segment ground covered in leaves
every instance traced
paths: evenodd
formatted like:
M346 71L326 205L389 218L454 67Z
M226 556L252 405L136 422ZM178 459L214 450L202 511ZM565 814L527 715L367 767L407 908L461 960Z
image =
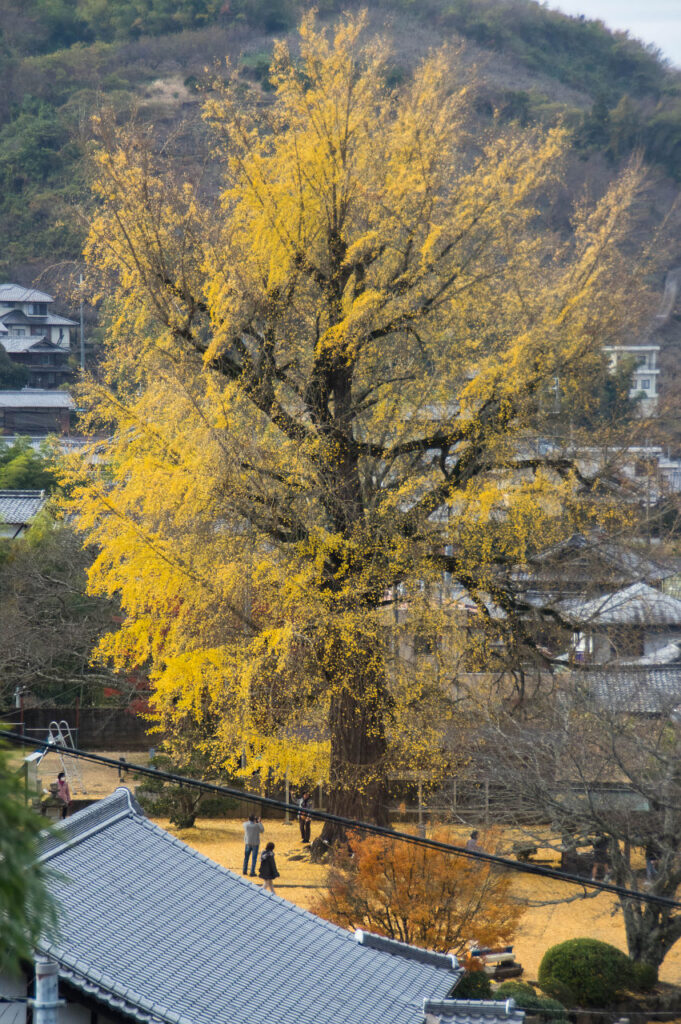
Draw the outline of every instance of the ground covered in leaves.
M575 937L590 937L609 942L626 951L624 928L617 900L604 894L567 903L556 902L575 892L574 888L559 881L518 874L513 888L519 899L545 902L543 906L528 908L521 921L514 945L517 960L524 966L526 980L536 980L540 960L545 950L556 943ZM326 881L326 866L310 863L306 847L302 845L297 823L265 818L263 841L273 840L280 877L275 885L278 895L308 909ZM199 818L194 829L180 830L171 828L167 820L158 819L159 824L208 857L234 872L241 872L243 863L243 824L241 820ZM120 784L115 770L98 764L81 764L86 795L74 788L74 797L104 797ZM663 963L660 980L677 985L681 977L681 942ZM40 773L45 789L60 769L58 756L51 752L42 761ZM146 763L147 757L137 752L125 752L127 762ZM509 849L514 837L510 832L501 841ZM312 839L321 831L321 825L313 822ZM134 788L136 784L129 773L124 783ZM468 830L462 830L458 836L462 843L467 838ZM543 850L539 854L548 859L551 851ZM122 755L105 753L103 755L117 759ZM254 879L252 884L261 885L259 879Z

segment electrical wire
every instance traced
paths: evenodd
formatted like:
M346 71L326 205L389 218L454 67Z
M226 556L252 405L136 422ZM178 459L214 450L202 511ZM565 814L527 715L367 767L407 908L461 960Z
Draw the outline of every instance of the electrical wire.
M318 809L306 808L305 813L314 819L334 823L351 832L363 832L456 856L487 863L518 872L548 878L584 888L605 892L634 901L653 904L673 909L681 909L681 902L665 896L649 892L640 892L615 883L589 879L543 865L516 861L500 855L469 849L439 840L395 830L376 824L348 818ZM74 748L63 747L20 734L0 731L0 739L18 744L58 751L62 755L84 760L193 788L296 814L300 811L299 805L274 798L251 793L237 788L191 778L163 770L119 760Z

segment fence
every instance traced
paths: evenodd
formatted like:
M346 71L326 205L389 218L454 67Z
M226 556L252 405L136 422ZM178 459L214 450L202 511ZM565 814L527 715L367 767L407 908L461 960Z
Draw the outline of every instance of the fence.
M519 793L509 797L508 789L485 779L471 779L451 778L435 790L427 788L427 776L419 777L419 773L402 773L391 778L390 819L409 821L417 820L419 824L435 819L443 822L465 824L506 824L511 820L515 823L536 824L547 823L539 818L537 807Z
M2 717L2 721L16 731L20 731L38 739L45 739L51 721L66 720L71 728L76 746L89 750L129 751L146 750L157 744L158 740L148 735L149 723L126 708L92 707L81 708L75 707L32 707L17 709Z

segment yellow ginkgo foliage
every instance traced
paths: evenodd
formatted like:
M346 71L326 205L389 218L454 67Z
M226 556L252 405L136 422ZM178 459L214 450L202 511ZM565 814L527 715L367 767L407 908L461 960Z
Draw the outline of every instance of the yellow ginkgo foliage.
M596 513L592 495L565 458L537 455L529 440L541 430L555 381L588 405L589 386L604 372L601 346L617 339L640 305L640 276L632 256L620 257L642 177L636 166L624 171L595 206L576 210L571 230L558 235L542 216L561 176L566 133L491 124L487 133L472 128L469 88L457 75L457 52L432 54L398 91L385 87L386 47L366 34L365 18L346 18L330 33L308 16L302 24L298 54L278 43L272 66L273 98L252 103L238 86L216 84L203 109L212 144L209 183L222 176L219 198L182 180L181 160L168 167L142 134L101 123L95 189L98 206L85 252L106 317L106 359L96 379L84 383L81 401L92 429L111 436L73 467L72 511L83 534L100 551L89 576L92 592L119 595L125 619L98 651L119 666L150 665L156 713L178 743L202 743L234 769L299 783L327 781L331 811L385 819L385 779L399 767L429 769L453 714L446 673L428 663L421 672L406 671L392 625L395 608L438 632L445 628L446 606L429 596L443 573L487 615L490 594L512 623L512 596L498 574L539 543L558 540Z

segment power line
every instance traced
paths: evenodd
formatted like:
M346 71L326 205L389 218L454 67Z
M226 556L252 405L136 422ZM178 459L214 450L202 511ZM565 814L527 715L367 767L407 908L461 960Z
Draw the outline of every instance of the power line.
M645 903L651 903L674 909L681 909L681 902L666 896L629 889L615 883L589 879L543 865L521 862L495 854L469 849L434 839L390 829L384 826L348 818L318 809L306 808L305 813L316 820L332 822L350 831L364 832L449 854L496 865L517 872L539 876ZM64 756L69 756L146 776L200 789L204 791L295 813L299 812L300 806L271 797L262 796L232 787L183 776L176 773L115 759L74 748L61 747L20 734L0 731L0 738L18 744L57 750Z

